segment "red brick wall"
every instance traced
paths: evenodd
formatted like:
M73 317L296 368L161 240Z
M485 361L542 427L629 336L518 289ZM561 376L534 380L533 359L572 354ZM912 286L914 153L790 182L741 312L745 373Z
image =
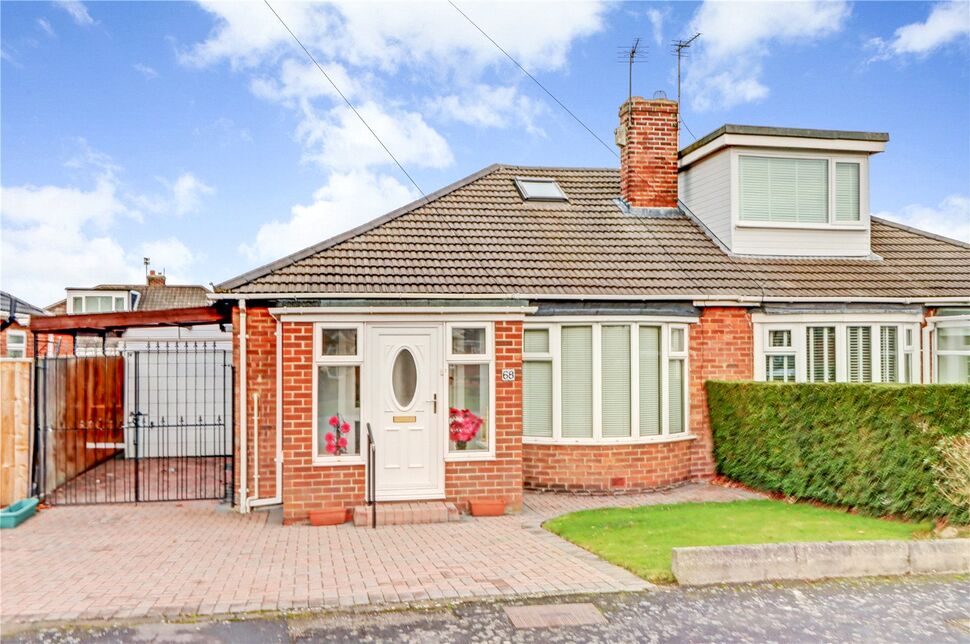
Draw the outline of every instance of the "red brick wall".
M496 407L493 425L496 443L496 459L491 461L446 462L446 497L464 508L470 498L500 498L506 501L508 510L517 510L521 508L523 484L521 426L522 387L521 383L522 347L522 323L518 321L495 322L495 342L496 362L493 380L496 394ZM517 379L507 382L501 380L502 369L515 369Z
M37 336L37 349L40 356L54 355L54 348L58 348L58 356L68 356L73 354L74 341L72 336L66 335L44 333ZM21 331L25 333L26 347L24 356L31 359L34 355L34 339L33 334L28 327L23 326L16 321L0 333L0 357L7 357L7 340L9 331Z
M523 467L525 487L529 489L562 491L612 492L621 491L630 492L657 488L688 480L691 475L692 440L683 440L674 442L618 445L544 445L526 444L523 448Z
M263 498L273 497L276 493L275 457L276 451L276 321L265 308L249 308L247 312L247 371L248 389L245 399L248 467L247 478L248 495ZM235 371L237 397L243 392L240 387L239 312L237 307L233 312L233 359ZM242 416L240 412L240 401L237 400L236 423L236 497L238 502L241 492L240 450L242 445L240 427ZM259 395L259 426L258 445L260 454L258 459L259 479L258 492L256 486L256 463L253 438L255 407L253 397L254 392Z
M698 438L693 444L691 459L691 477L700 479L709 478L714 475L713 444L704 382L708 380L750 380L754 378L753 361L753 328L749 310L741 307L711 307L702 309L699 324L690 325L689 352L689 378L690 430Z
M634 97L620 107L620 126L626 128L626 144L621 147L621 194L631 206L677 208L678 184L678 136L679 126L678 103L664 99L646 100L640 97Z

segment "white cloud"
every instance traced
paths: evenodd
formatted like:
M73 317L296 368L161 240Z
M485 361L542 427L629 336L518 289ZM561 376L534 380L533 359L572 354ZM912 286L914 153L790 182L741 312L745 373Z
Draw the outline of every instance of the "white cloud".
M96 23L89 13L86 6L78 0L55 0L55 5L60 7L68 13L78 25L86 27Z
M907 205L894 212L888 212L873 213L877 216L896 221L917 228L970 243L970 199L967 195L953 194L945 198L935 207L918 204Z
M304 117L298 129L298 135L308 149L305 158L333 171L343 171L393 163L383 148L351 109L345 106L338 106L321 118L304 100ZM374 103L368 102L357 107L358 111L400 162L405 165L435 168L445 168L453 162L453 156L445 139L426 123L420 113L407 111L388 111Z
M650 8L645 12L651 24L653 37L655 44L659 46L663 44L663 39L664 23L670 12L670 8L666 7L662 9Z
M432 112L450 120L475 126L499 128L506 127L513 123L521 124L531 134L543 135L544 131L536 124L537 119L548 111L545 104L520 93L516 86L492 86L478 83L463 94L452 94L435 98L428 102Z
M695 109L708 110L716 107L727 108L742 103L760 100L767 96L770 90L761 80L762 62L769 56L772 47L809 44L840 31L851 11L845 2L819 0L792 2L718 2L709 0L700 7L691 20L689 31L703 33L694 46L695 55L688 63L685 81L685 93Z
M418 194L393 177L359 170L345 173L334 173L326 184L314 193L313 202L307 205L297 205L292 208L291 217L286 221L274 220L262 225L257 233L254 243L241 245L239 250L252 261L268 261L288 254L341 233L414 200Z
M881 38L873 38L868 44L877 51L871 60L879 60L910 55L925 56L940 48L970 35L970 4L964 0L936 3L925 21L908 24L898 28L889 42Z
M53 29L49 21L44 18L38 18L37 23L38 27L43 31L50 37L56 37L56 34Z
M304 63L293 59L285 59L277 72L279 79L266 76L261 76L253 79L250 84L250 89L255 95L268 101L292 104L300 99L313 99L325 97L335 100L342 100L334 88L314 64L308 62ZM337 63L332 63L322 66L336 85L348 99L354 98L359 92L357 81L349 74L344 66Z
M3 222L3 233L0 248L0 271L4 289L39 304L51 303L63 297L65 286L82 286L113 282L140 282L143 278L142 257L150 250L149 256L162 259L173 275L184 275L198 259L179 240L172 238L135 244L139 252L130 252L133 245L119 243L115 225L120 219L140 219L140 209L151 203L151 198L140 195L127 195L117 177L120 168L105 155L93 150L81 139L82 151L65 165L88 177L85 185L3 186L0 190L0 216ZM182 181L190 196L198 193L199 187L192 181Z
M206 195L214 194L214 188L206 184L190 172L186 172L179 176L172 187L174 212L179 215L197 212L201 206L202 198Z
M142 74L147 80L151 80L158 77L158 72L153 68L147 65L140 63L136 63L132 65L135 70Z
M183 284L192 281L185 276L191 267L203 258L195 254L180 240L175 236L147 242L140 244L140 252L132 254L134 258L148 257L151 261L151 266L157 267L165 272L168 278L168 283Z

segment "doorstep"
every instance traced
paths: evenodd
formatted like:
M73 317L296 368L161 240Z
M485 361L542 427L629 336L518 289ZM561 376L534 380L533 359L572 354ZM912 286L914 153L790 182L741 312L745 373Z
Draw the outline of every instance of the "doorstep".
M460 513L454 503L438 501L402 503L401 502L378 503L376 507L377 525L405 525L456 522L460 520ZM355 527L367 527L371 525L372 515L372 507L365 505L356 506L353 513Z

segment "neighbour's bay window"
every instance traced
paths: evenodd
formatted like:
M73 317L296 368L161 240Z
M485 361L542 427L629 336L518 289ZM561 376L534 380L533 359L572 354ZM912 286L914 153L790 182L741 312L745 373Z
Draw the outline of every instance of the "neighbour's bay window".
M944 384L970 383L970 319L963 315L960 319L938 323L935 332L935 364L936 382Z
M527 442L602 443L642 441L687 433L687 326L681 324L610 322L569 322L526 325L523 337L523 436Z
M449 458L478 458L493 451L492 430L492 389L491 382L494 366L490 325L486 323L453 323L448 326L447 352L448 374L448 432Z
M755 350L756 354L756 379L768 381L825 383L829 382L882 383L919 382L919 372L915 362L918 352L919 325L915 316L912 320L892 319L882 323L844 318L837 322L819 321L795 315L786 323L783 315L756 316Z
M320 462L358 461L361 451L361 368L363 356L362 345L362 329L361 325L315 325L313 385L315 393L314 402L314 458Z

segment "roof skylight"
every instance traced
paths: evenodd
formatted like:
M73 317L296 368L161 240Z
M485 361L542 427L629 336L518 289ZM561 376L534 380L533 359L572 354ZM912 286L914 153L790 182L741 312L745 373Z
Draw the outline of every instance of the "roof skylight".
M536 201L566 201L567 197L559 185L554 179L545 178L515 177L515 183L520 193L525 200Z

